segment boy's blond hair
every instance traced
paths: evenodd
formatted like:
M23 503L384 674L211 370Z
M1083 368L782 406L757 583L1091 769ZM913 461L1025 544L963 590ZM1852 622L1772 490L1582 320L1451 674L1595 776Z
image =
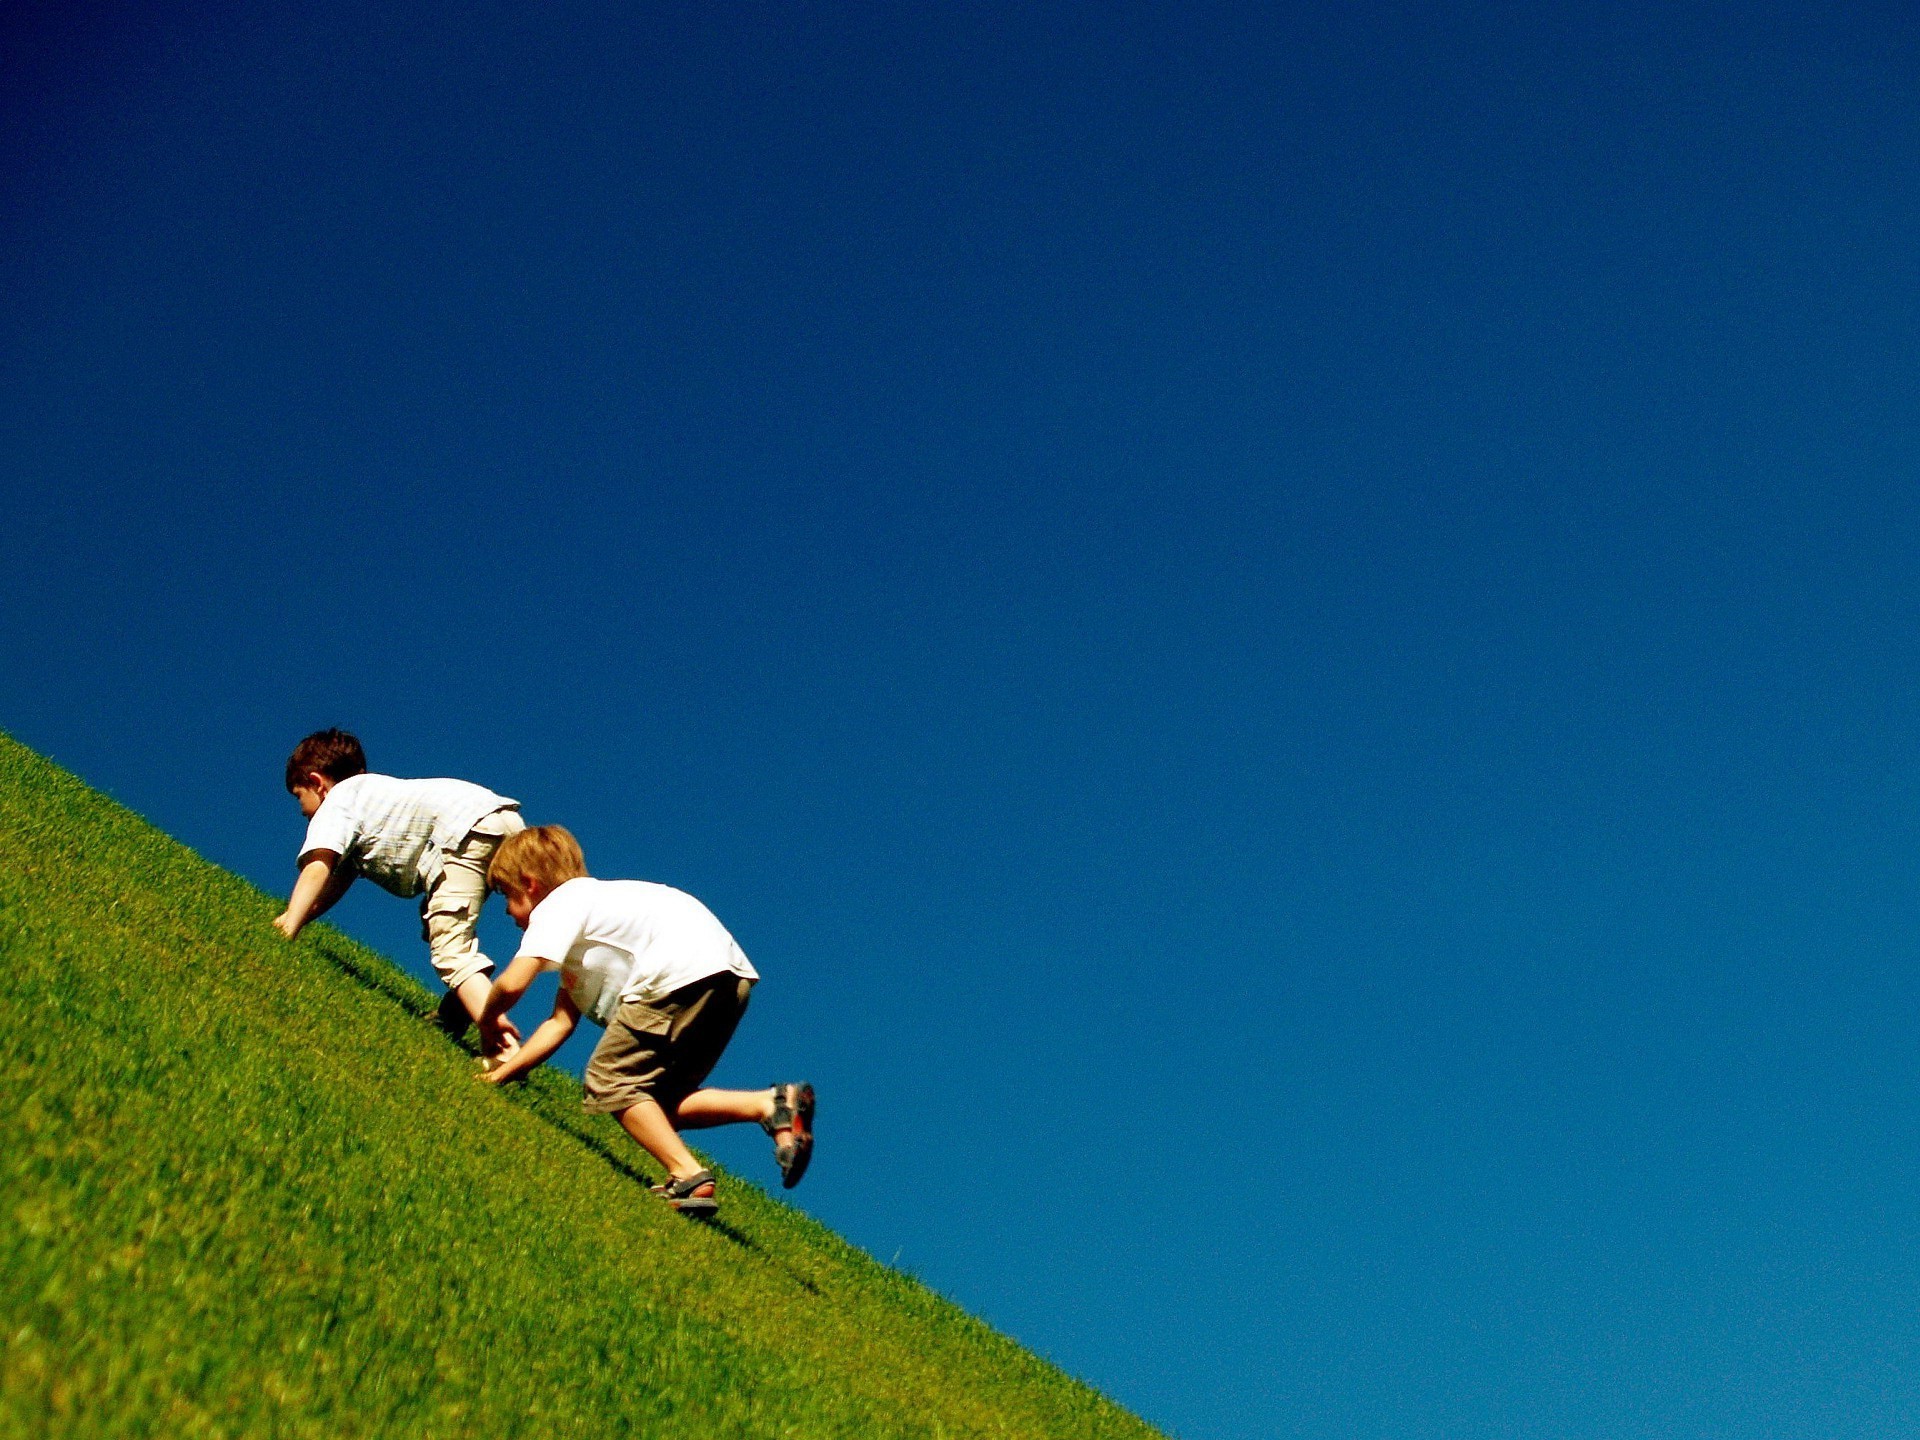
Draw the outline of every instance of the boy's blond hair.
M488 870L488 885L504 895L525 893L527 881L535 881L550 891L570 879L586 877L588 873L582 849L574 836L562 826L542 825L527 828L504 839L494 854Z

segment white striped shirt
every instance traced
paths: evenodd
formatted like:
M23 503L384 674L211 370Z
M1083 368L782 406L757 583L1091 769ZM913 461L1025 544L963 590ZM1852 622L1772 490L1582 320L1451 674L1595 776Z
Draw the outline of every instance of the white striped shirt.
M441 873L443 854L457 846L481 819L502 809L518 808L518 802L466 781L450 779L404 779L365 773L334 783L311 820L300 856L322 849L337 853L354 871L396 895L408 898L429 887Z

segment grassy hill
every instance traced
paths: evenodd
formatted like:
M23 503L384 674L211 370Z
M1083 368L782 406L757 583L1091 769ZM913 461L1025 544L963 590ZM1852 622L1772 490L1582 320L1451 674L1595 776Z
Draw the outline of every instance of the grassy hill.
M582 1117L572 1077L542 1071L527 1087L498 1093L475 1083L468 1058L428 1023L433 997L388 962L320 925L289 946L267 926L280 905L21 746L0 735L0 1114L10 1115L0 1146L0 1326L4 1326L0 1437L864 1436L1146 1437L1157 1431L745 1181L728 1178L720 1225L684 1221L647 1195L642 1157L609 1120Z

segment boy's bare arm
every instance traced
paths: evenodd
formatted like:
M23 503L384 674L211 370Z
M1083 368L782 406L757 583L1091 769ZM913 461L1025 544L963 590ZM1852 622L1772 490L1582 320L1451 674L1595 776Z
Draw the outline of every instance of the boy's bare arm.
M500 1084L523 1075L549 1058L571 1034L577 1025L579 1011L563 988L558 992L553 1013L508 1057L485 1071L484 1077L489 1083Z
M325 912L346 892L354 878L353 870L339 865L340 855L329 850L314 850L306 854L287 907L272 923L288 939L294 938L305 925Z
M505 1037L509 1036L518 1041L518 1033L506 1019L507 1013L518 1001L540 972L545 962L534 956L516 956L501 973L494 977L477 1023L483 1042L490 1051L500 1048Z
M485 1028L506 1015L524 994L547 962L532 955L518 955L493 979L480 1019L480 1024Z

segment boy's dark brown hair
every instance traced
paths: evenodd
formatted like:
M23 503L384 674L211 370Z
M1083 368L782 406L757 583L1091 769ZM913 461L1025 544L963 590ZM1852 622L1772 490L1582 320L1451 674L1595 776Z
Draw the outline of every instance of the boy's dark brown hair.
M366 772L367 764L361 742L352 734L336 728L315 732L299 742L288 761L286 768L286 785L290 794L297 785L305 785L309 775L315 772L335 782Z

